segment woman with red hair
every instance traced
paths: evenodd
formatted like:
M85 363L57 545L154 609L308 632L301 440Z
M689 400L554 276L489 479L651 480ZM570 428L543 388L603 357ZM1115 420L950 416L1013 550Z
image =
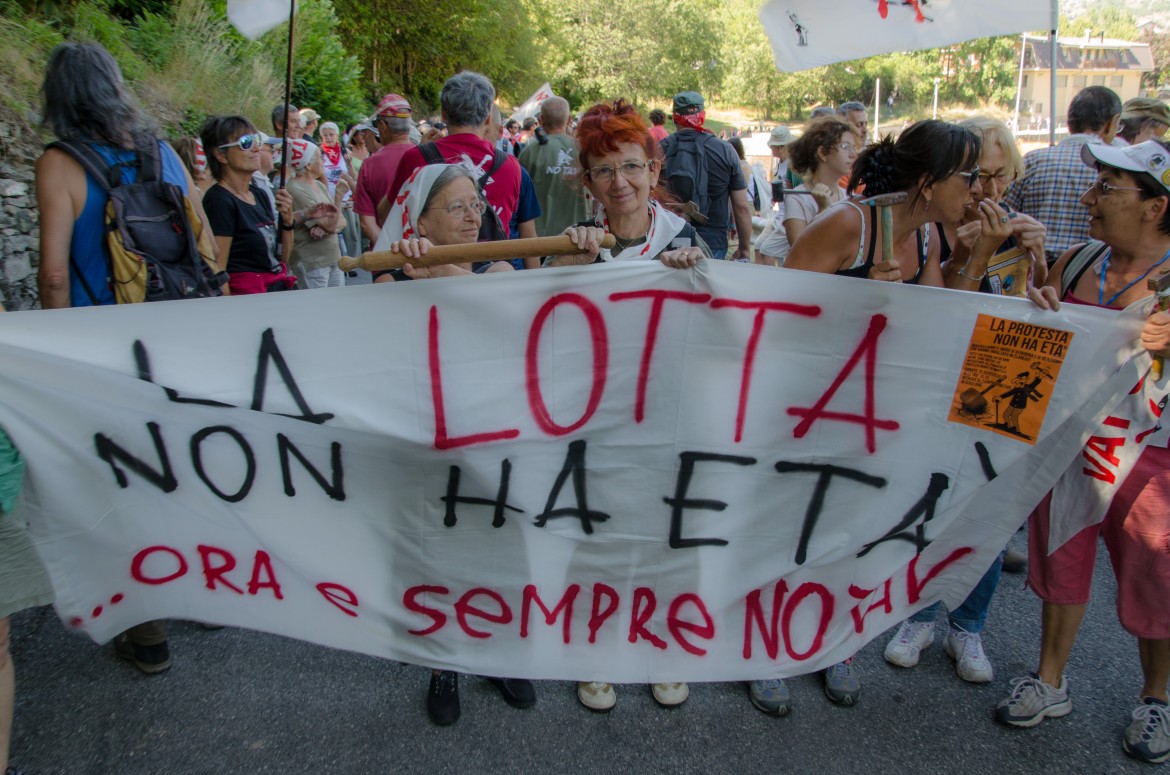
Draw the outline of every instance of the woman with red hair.
M690 268L701 258L711 258L710 250L691 225L662 205L669 195L658 184L662 166L661 152L642 117L629 103L619 99L612 104L600 103L590 108L581 119L575 133L584 184L598 204L593 221L580 224L565 231L584 252L580 254L550 258L545 266L557 266L636 259L659 260L673 268ZM599 248L604 233L611 233L617 242L612 250Z
M644 120L631 105L620 99L611 104L599 102L583 115L575 133L584 184L597 203L594 220L564 230L584 252L575 255L551 257L545 266L579 265L603 261L658 260L673 268L690 268L701 258L711 258L710 251L692 226L662 205L667 196L658 184L662 161L661 153ZM616 694L610 682L583 681L578 683L578 699L591 710L608 711L616 705ZM690 694L687 683L653 683L652 694L657 703L667 707L682 704ZM617 244L611 249L600 249L600 241L607 232L614 236Z

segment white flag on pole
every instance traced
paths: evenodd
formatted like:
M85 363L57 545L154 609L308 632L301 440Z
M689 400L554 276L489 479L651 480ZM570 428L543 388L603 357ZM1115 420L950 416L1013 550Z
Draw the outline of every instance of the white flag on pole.
M290 0L227 0L227 18L244 37L254 40L290 18Z
M793 71L886 53L934 48L976 38L1050 28L1053 23L1050 0L771 0L760 10L760 19L771 43L777 67L782 71Z
M541 102L546 99L555 96L549 83L546 82L534 93L511 115L511 119L519 121L536 116Z

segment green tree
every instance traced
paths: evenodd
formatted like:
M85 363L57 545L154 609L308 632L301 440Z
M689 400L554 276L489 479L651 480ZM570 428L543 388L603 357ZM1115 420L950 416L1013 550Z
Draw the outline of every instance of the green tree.
M1086 12L1071 19L1061 15L1059 21L1059 35L1081 37L1087 34L1094 36L1103 33L1106 38L1110 38L1131 41L1138 40L1139 36L1136 17L1129 10L1116 5L1101 4L1090 6Z
M339 22L331 0L300 0L295 20L292 102L299 107L311 107L325 118L342 124L359 119L369 113L369 105L362 84L362 73L357 58L348 53L339 33ZM282 75L286 69L288 25L287 21L265 35L261 39L276 71Z
M436 0L422 4L411 0L349 0L338 7L341 35L350 50L365 52L365 81L372 86L367 95L373 100L388 90L399 92L416 104L416 114L435 107L442 83L450 75L466 68L489 76L504 99L521 99L520 92L540 76L538 63L532 55L534 27L528 4L514 0Z
M815 88L815 78L811 71L799 73L781 73L775 66L771 45L758 19L759 0L727 0L720 14L720 27L723 31L720 56L723 67L723 78L720 92L723 99L732 104L756 108L765 120L793 120L801 118L801 109L818 97L809 90Z
M720 86L722 65L719 59L721 35L716 19L718 7L716 0L646 0L620 5L608 0L540 0L539 15L559 31L554 43L542 47L542 66L555 88L577 105L623 97L639 104L686 90L697 90L709 95Z

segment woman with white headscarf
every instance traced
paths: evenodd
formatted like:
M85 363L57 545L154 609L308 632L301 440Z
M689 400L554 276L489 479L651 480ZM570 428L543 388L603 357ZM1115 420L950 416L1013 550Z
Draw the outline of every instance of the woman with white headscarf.
M433 245L474 244L478 240L481 220L487 206L471 173L461 165L433 164L420 167L407 179L390 210L373 250L399 252L410 258L419 258ZM397 281L472 274L470 265L444 265L429 267L415 267L408 263L400 270L375 273L375 282ZM511 271L513 267L506 261L496 261L487 268L487 272Z
M432 164L417 168L406 181L395 200L374 247L374 251L390 251L403 254L409 258L418 258L426 254L431 246L477 243L482 214L487 206L471 173L462 165ZM452 671L432 669L426 704L428 715L434 723L444 726L454 723L461 713L458 689L458 674ZM467 275L473 275L468 265L414 266L408 262L400 269L375 273L375 283ZM536 701L535 689L528 679L488 678L511 706L520 708L531 707ZM510 272L514 269L508 261L496 261L488 268L489 272Z
M293 244L290 263L300 287L307 289L344 286L344 274L338 267L341 251L335 235L346 225L339 208L340 193L331 199L325 187L318 179L322 172L322 155L313 143L303 140L289 140L289 165L293 176L287 180L287 188L292 197L294 210Z

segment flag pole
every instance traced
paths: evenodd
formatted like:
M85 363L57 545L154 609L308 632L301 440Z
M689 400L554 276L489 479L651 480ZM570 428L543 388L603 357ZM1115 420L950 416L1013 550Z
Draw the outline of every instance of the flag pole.
M280 184L279 188L283 189L286 185L288 150L288 110L291 103L291 79L293 56L294 24L296 5L295 0L289 0L289 20L285 86L284 91L284 105L285 115L282 124L282 130Z
M1058 38L1059 0L1052 0L1051 7L1051 43L1050 66L1050 122L1049 133L1050 147L1055 145L1056 126L1055 117L1057 60L1059 49Z
M1023 74L1025 55L1027 44L1027 34L1025 31L1022 35L1020 63L1017 81L1017 92L1016 94L1012 129L1014 136L1018 138L1020 133L1020 126L1019 122Z

